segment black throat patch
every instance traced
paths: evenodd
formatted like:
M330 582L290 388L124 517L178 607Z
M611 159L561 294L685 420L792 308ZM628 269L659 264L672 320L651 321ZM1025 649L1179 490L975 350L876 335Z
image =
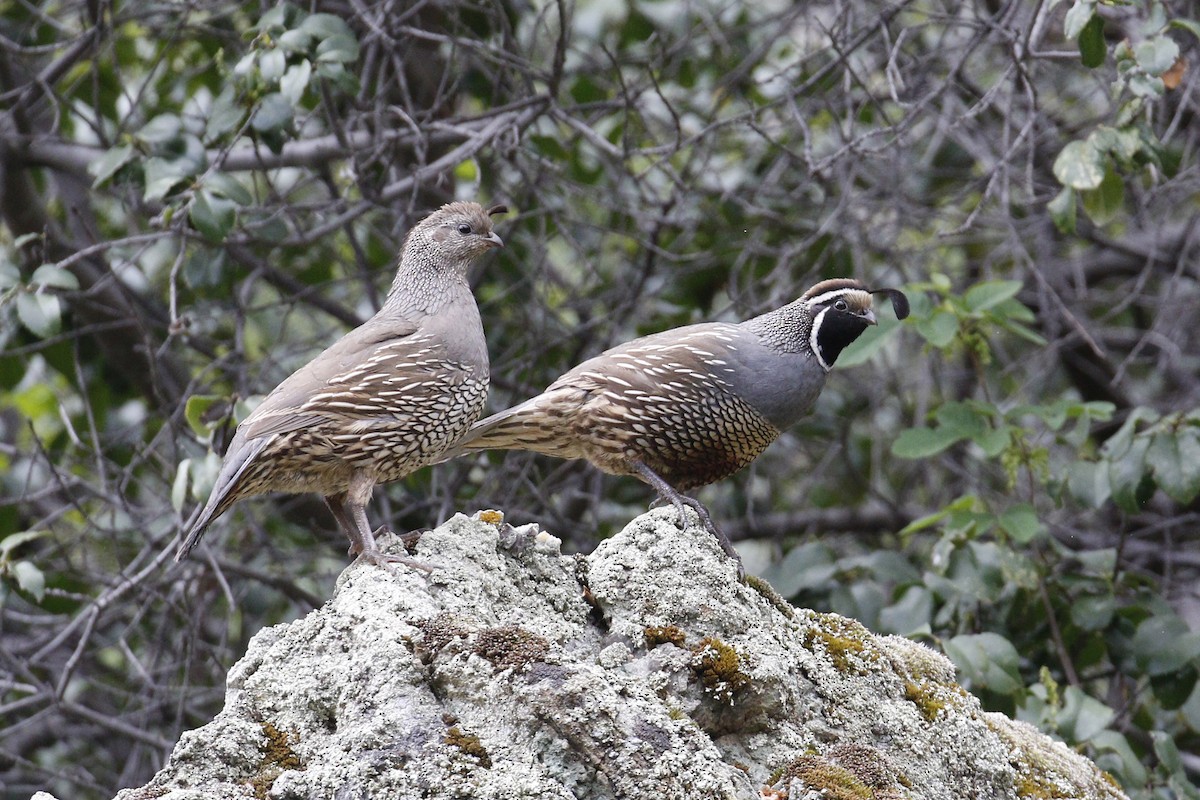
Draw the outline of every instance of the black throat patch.
M836 310L830 306L820 310L814 320L813 339L814 349L825 369L831 368L842 351L859 337L868 328L868 323L862 316Z

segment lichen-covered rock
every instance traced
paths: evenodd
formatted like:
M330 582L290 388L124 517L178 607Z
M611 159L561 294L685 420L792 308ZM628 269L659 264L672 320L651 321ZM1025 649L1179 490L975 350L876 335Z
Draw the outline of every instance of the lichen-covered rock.
M514 531L489 513L473 520L460 515L420 539L416 558L440 568L431 573L360 565L346 569L330 602L299 621L261 631L229 675L226 707L210 724L184 735L163 770L144 788L122 791L117 800L145 798L393 798L680 798L922 798L1124 798L1113 782L1084 758L1026 726L980 710L978 702L955 683L953 666L939 654L906 639L874 636L852 620L789 608L762 584L742 584L710 535L697 528L678 531L673 508L644 514L586 558L562 556L554 538L530 528Z

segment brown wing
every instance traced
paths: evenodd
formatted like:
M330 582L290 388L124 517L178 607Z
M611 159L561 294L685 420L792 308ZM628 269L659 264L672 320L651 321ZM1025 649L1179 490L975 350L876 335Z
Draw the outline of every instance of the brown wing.
M721 324L704 324L634 341L609 351L563 376L555 385L585 381L601 387L592 391L574 419L575 436L587 443L588 459L607 472L634 474L633 460L647 465L681 491L701 486L736 472L757 457L780 433L777 429L733 392L730 379L734 373L735 328Z
M374 381L382 382L395 379L395 375L388 374L417 359L424 359L432 344L430 337L417 334L418 324L405 320L393 321L386 325L372 325L373 320L345 336L277 386L241 425L245 438L251 439L298 430L329 420L331 416L378 416L381 412L380 402L371 402ZM389 391L391 385L383 385L382 390Z

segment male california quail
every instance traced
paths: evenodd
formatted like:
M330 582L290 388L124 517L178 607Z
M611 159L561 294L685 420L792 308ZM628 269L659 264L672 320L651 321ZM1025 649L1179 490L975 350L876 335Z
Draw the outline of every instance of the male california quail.
M640 338L611 349L569 370L538 396L479 422L442 458L485 449L522 449L567 459L584 458L606 473L638 476L679 509L682 523L684 504L691 506L733 559L739 559L727 537L715 527L703 505L679 492L712 483L745 467L785 430L811 410L837 357L875 321L871 293L888 293L898 318L908 317L908 299L898 289L869 290L858 280L836 279L819 282L791 304L739 324L716 322L691 325Z
M375 484L397 480L433 461L478 419L484 406L489 382L489 363L479 312L465 276L470 264L483 253L504 243L493 230L489 215L507 212L502 205L486 211L477 203L455 202L438 209L410 231L402 249L397 273L381 310L283 381L238 426L209 499L177 551L176 562L186 557L199 541L208 525L240 499L271 491L320 493L351 543L350 552L376 564L408 560L380 553L368 523L365 509Z

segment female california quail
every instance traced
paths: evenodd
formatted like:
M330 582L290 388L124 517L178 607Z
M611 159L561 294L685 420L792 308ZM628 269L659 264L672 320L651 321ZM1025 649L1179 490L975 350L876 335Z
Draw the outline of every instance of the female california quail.
M738 557L727 537L716 528L702 504L679 493L722 479L749 464L786 429L811 410L838 355L875 321L870 290L856 279L836 279L819 282L791 304L739 324L718 322L697 324L643 337L608 350L565 373L538 396L477 423L444 457L486 449L522 449L567 459L584 458L606 473L638 476L679 509L690 505L732 558ZM908 316L908 301L900 290L886 289L898 318Z
M349 333L279 384L236 429L211 495L177 551L176 561L184 559L200 540L207 526L240 499L270 491L320 493L351 544L350 552L372 562L409 561L380 553L367 520L366 507L375 484L397 480L436 460L481 414L488 390L489 364L479 312L465 276L471 263L490 248L504 246L488 215L506 212L502 205L486 211L477 203L455 202L438 209L410 231L402 249L397 273L383 306L371 319Z

